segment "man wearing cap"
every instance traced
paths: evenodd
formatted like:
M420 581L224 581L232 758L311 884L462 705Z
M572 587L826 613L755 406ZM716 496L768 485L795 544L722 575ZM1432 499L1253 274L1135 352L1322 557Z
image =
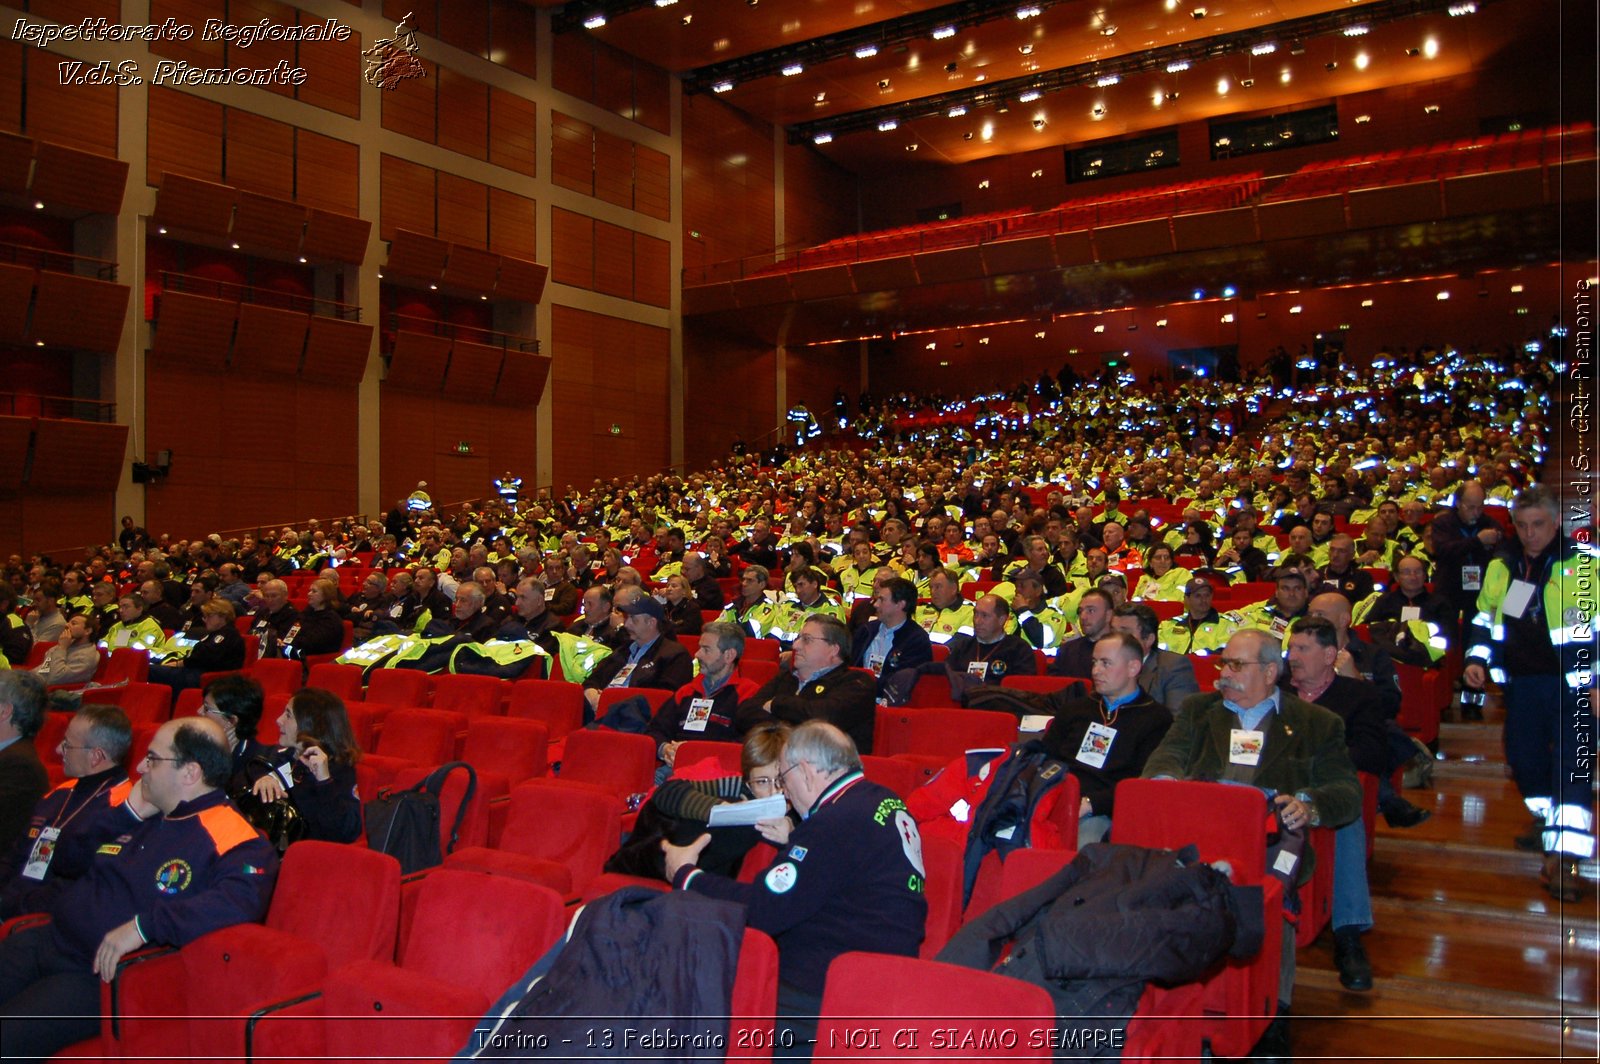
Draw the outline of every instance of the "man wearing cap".
M1160 648L1177 654L1205 656L1221 651L1236 627L1234 622L1221 616L1213 605L1214 590L1210 582L1202 578L1194 578L1186 583L1184 589L1185 613L1161 622L1158 629L1158 644Z
M623 626L631 642L598 663L583 685L587 706L586 717L592 717L603 691L609 688L653 688L675 692L693 679L692 659L686 649L674 639L663 636L664 611L660 601L635 589L626 589L618 595L617 608L624 616Z

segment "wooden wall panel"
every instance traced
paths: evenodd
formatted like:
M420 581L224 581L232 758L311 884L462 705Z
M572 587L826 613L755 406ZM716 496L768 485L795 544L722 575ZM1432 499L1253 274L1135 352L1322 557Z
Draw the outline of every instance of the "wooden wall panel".
M147 181L158 186L162 172L178 173L217 183L223 182L223 137L224 123L222 106L176 90L151 86L148 97Z
M668 338L666 330L559 305L552 310L552 389L555 450L552 458L556 488L587 483L596 477L628 476L659 471L668 462L667 407ZM611 434L611 425L619 427L619 434Z
M516 0L491 0L490 27L491 44L489 59L529 78L537 77L537 18L532 10Z
M90 491L46 494L31 490L14 495L0 495L0 541L7 553L46 553L58 557L75 557L81 555L85 546L109 541L115 526L114 491Z
M155 363L171 362L188 367L220 371L225 366L236 323L239 305L236 301L220 299L181 292L162 292L157 299L150 362Z
M497 88L490 88L488 108L489 118L489 162L531 177L537 176L536 134L536 105L531 101Z
M625 116L631 114L634 96L633 77L634 59L624 52L598 43L594 50L594 86L590 101L611 112Z
M130 427L126 425L40 418L35 425L35 467L30 478L30 489L57 493L114 491L119 481Z
M22 103L24 78L23 71L23 46L0 40L0 132L21 133L23 129Z
M594 195L603 201L629 208L633 207L633 144L622 138L596 129L594 136Z
M634 191L633 208L640 213L663 220L670 220L670 156L641 145L634 145Z
M373 325L323 317L312 317L309 321L302 379L325 383L355 385L363 378L374 331Z
M149 22L160 23L170 18L178 23L196 27L196 32L186 40L180 41L164 38L149 45L150 52L163 58L187 61L198 67L213 67L225 65L225 44L220 41L204 41L198 30L207 18L218 17L220 13L214 0L149 0Z
M594 187L594 129L587 124L558 112L551 111L552 139L551 180L556 185L591 195Z
M385 393L392 387L436 395L441 389L452 343L448 338L403 330L395 332L389 366L384 382Z
M684 320L685 460L689 469L705 468L727 457L734 438L743 438L755 452L780 420L776 405L776 357L773 348L735 338L722 329L689 319ZM738 402L723 402L721 396L738 396Z
M485 59L489 54L489 28L490 24L488 0L450 0L438 6L438 27L437 34L444 43Z
M25 338L28 315L37 271L33 267L8 264L0 264L0 343L20 344Z
M31 135L69 145L78 149L112 157L117 155L118 89L114 86L62 85L58 64L68 57L34 49L26 62L25 131Z
M11 492L21 490L35 418L0 415L0 491Z
M587 216L559 208L553 208L551 214L551 253L552 279L557 283L588 289L594 287L594 221Z
M536 238L537 206L534 200L491 186L489 190L489 249L497 253L523 259L532 260L536 259Z
M298 62L307 72L306 82L296 88L297 98L302 102L353 118L361 118L361 91L364 62L360 53L365 46L360 32L353 32L347 41L324 41L303 43L298 50ZM307 12L301 14L302 21L314 19L314 14Z
M670 242L639 233L633 233L634 287L632 298L639 302L661 307L669 307L671 297Z
M438 71L438 102L437 143L441 147L481 160L489 158L489 94L488 85L442 66Z
M454 398L484 400L492 395L498 378L503 355L501 348L456 340L453 345L443 388L445 394Z
M380 190L381 205L379 231L381 239L392 239L395 229L405 229L429 235L436 233L435 188L435 170L384 153L381 159Z
M307 315L254 304L240 304L235 340L230 368L236 373L292 376L300 370L309 322Z
M509 469L524 477L525 487L533 486L535 465L534 418L505 416L485 419L481 400L457 400L439 396L385 390L379 429L384 440L380 471L380 494L386 501L403 498L423 479L436 503L481 497L492 491L492 478ZM468 442L472 452L464 455L455 452L458 442Z
M225 117L224 166L223 181L236 187L281 199L293 199L295 190L294 126L232 108L228 108Z
M295 185L293 199L307 206L350 216L357 214L359 197L359 150L357 145L303 129L295 129Z
M124 327L131 291L128 285L42 270L36 282L32 328L33 337L51 346L61 346L111 353L116 352Z
M382 92L381 123L383 128L430 143L434 143L437 127L437 92L439 69L437 64L420 60L427 73L426 77L402 81L394 89Z
M774 243L775 196L773 174L772 127L706 95L683 98L681 178L683 194L684 266L691 269L698 263L717 263L769 251ZM699 232L699 238L688 238L688 232Z
M118 0L29 0L27 6L28 12L36 18L65 24L81 22L85 18L104 18L113 23L118 21L120 6Z
M637 60L634 65L634 82L633 119L646 127L664 134L671 132L670 113L670 93L671 77L665 70Z
M488 236L488 188L481 183L440 171L438 175L437 202L437 234L441 239L479 249L486 247Z
M592 96L594 85L594 51L591 38L587 35L567 34L552 51L552 84L557 91L588 101Z
M264 19L271 25L296 25L297 13L293 7L273 0L228 0L226 20L228 24L242 26L258 24ZM296 43L267 40L253 42L248 49L230 45L227 50L228 61L235 66L247 65L258 68L272 67L281 61L292 68L299 65ZM296 86L289 84L269 84L258 87L275 94L291 98L295 96ZM323 43L317 41L313 48Z
M594 289L599 292L627 299L633 298L633 232L622 227L599 221L594 222Z

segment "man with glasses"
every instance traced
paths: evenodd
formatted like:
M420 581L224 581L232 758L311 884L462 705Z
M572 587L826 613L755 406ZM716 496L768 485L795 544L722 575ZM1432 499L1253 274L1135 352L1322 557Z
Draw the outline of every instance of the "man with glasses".
M1235 632L1219 659L1221 669L1215 693L1194 695L1186 701L1165 738L1146 763L1143 777L1215 781L1255 786L1269 793L1285 826L1292 832L1322 826L1336 829L1361 817L1362 791L1346 745L1343 722L1333 712L1278 689L1282 649L1277 636L1255 628ZM1294 936L1291 928L1285 934L1279 986L1280 1014L1263 1038L1263 1052L1287 1057L1287 1011L1294 978ZM1308 849L1298 871L1297 882L1303 885L1310 877L1315 855Z
M793 1031L793 1046L779 1046L775 1056L809 1059L828 965L842 953L859 950L915 957L923 936L927 907L920 833L905 804L889 790L864 778L855 743L834 725L814 720L795 728L779 761L778 784L802 819L770 867L753 883L745 884L698 869L696 861L711 839L708 833L686 848L664 844L666 874L675 887L748 905L747 925L774 936L779 952L778 1012L781 1031Z
M100 1026L100 981L112 981L124 956L146 945L182 946L216 929L263 918L278 870L274 848L230 804L222 790L233 767L221 725L200 717L164 723L151 741L138 785L130 790L125 831L97 848L87 873L63 891L52 907L52 923L21 931L0 942L0 1052L6 1058L41 1059L74 1042L95 1036Z
M0 919L47 911L50 901L63 887L84 874L99 843L107 841L103 813L124 803L131 785L121 764L131 744L131 724L121 707L89 704L78 710L57 748L67 779L38 801L26 830L0 873Z
M870 753L875 719L876 684L869 673L846 666L852 638L842 622L830 616L814 615L806 620L794 643L790 671L781 672L739 707L736 723L741 734L771 719L798 725L814 719L829 722L851 737L858 751Z

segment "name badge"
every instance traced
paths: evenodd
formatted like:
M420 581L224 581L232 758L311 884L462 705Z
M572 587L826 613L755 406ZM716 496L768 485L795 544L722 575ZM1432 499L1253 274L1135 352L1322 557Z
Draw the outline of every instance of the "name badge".
M544 598L546 602L553 601L557 591L553 588L547 588L544 593Z
M874 655L867 660L867 667L876 675L881 674L885 660L883 656Z
M1230 763L1245 766L1258 766L1265 736L1263 731L1234 728L1230 734Z
M1281 639L1289 627L1289 621L1281 617L1275 617L1271 623L1270 629L1273 634Z
M1481 589L1482 570L1480 566L1462 566L1461 571L1461 581L1463 590L1476 591Z
M633 662L623 666L610 682L607 687L626 687L633 671L636 667Z
M1091 722L1078 751L1075 756L1075 760L1095 769L1103 768L1116 735L1116 730L1098 722Z
M981 683L986 681L990 664L986 662L973 661L967 666L966 673Z
M1532 601L1535 588L1530 582L1518 579L1513 580L1505 595L1502 605L1502 611L1505 616L1518 619L1523 617Z
M1421 614L1420 607L1412 606L1404 606L1401 611L1400 620L1407 623L1421 619Z
M712 709L713 701L708 698L696 698L691 701L688 713L682 726L684 731L701 732L706 730Z
M31 849L21 874L25 878L39 881L43 880L55 851L60 832L58 827L52 826L42 828Z

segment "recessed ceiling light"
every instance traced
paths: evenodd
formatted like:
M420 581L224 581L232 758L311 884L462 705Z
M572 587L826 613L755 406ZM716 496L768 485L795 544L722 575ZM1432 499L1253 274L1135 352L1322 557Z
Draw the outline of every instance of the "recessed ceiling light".
M800 63L792 63L782 67L780 73L784 76L789 77L798 75L804 71L804 66Z
M1436 295L1436 299L1439 301L1448 301L1450 297L1450 292L1447 290L1441 290Z
M1423 110L1426 115L1433 115L1439 113L1439 106L1435 104L1428 105L1425 105Z
M913 142L906 145L905 150L909 152L913 152L917 151L919 147L917 143Z
M1020 94L1017 98L1020 103L1029 103L1038 100L1042 94L1036 90L1029 90Z
M827 144L833 142L833 134L830 132L821 132L813 135L813 140L814 144L821 145Z
M896 119L885 119L878 123L877 128L880 132L884 132L891 131L899 127Z
M1280 73L1280 83L1284 84L1288 84L1291 82L1292 76L1290 69L1284 68Z
M1371 116L1367 114L1356 115L1355 120L1356 124L1368 124L1371 120Z
M865 44L855 48L854 53L855 57L861 59L870 58L878 54L879 50L877 44Z
M34 205L35 209L42 210L45 208L45 203L42 201L36 201ZM160 232L166 232L163 228Z
M1203 7L1195 7L1190 13L1192 18L1198 20L1204 19L1207 15L1207 9Z
M299 263L304 264L308 263L308 258L305 256L300 256L298 259Z
M1438 40L1433 37L1429 37L1424 42L1422 48L1423 55L1427 58L1431 59L1437 56L1440 48Z
M1157 328L1164 328L1167 326L1168 320L1164 318L1158 319L1155 324Z
M1098 324L1093 327L1093 332L1097 334L1102 334L1105 332L1105 328L1104 324Z
M1356 54L1354 58L1354 64L1358 70L1363 70L1367 68L1370 62L1370 56L1364 51Z
M1521 283L1510 285L1510 291L1513 293L1521 293L1524 291L1524 287Z
M723 80L715 83L712 87L713 92L720 93L724 93L733 89L734 85L733 81L729 80Z
M954 36L958 30L952 25L946 25L935 28L931 33L932 39L937 40L947 39Z
M987 189L990 187L990 183L989 179L982 179L978 184L978 189Z
M435 283L430 283L430 290L434 290L434 291L438 290L438 285Z
M606 16L602 13L595 13L584 19L582 24L585 29L593 30L600 28L606 25Z
M1019 53L1025 56L1031 55L1034 50L1034 46L1031 42L1018 46Z
M232 249L239 250L241 247L240 243L236 242L232 242L231 245Z
M1185 71L1189 69L1191 64L1187 61L1180 60L1167 64L1165 68L1167 73L1177 73Z
M968 113L967 107L962 104L958 104L951 107L947 112L947 117L953 118L960 117Z
M1366 308L1371 308L1374 304L1374 302L1371 298L1362 300L1361 307Z
M1218 95L1224 95L1228 93L1230 89L1230 80L1226 77L1221 77L1217 83L1216 88Z
M1302 305L1294 305L1289 308L1289 313L1293 315L1298 315L1302 313L1303 309Z
M166 227L158 227L158 233L161 235L166 235L168 231ZM36 206L42 208L43 204L36 204Z
M1234 314L1230 312L1225 314L1221 318L1221 322L1225 324L1234 322L1235 318Z

